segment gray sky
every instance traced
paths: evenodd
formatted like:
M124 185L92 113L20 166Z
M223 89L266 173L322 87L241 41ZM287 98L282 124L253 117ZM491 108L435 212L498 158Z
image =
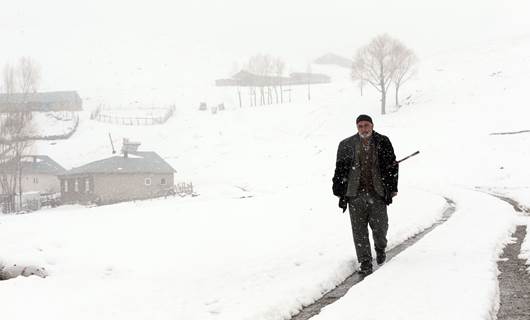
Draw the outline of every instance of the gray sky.
M262 52L284 57L292 65L302 66L309 60L329 51L351 56L357 48L378 33L387 32L418 51L420 57L453 47L459 47L482 40L512 34L530 32L529 6L524 0L502 1L494 0L472 1L379 0L363 1L289 1L273 0L267 1L235 0L215 1L199 0L184 2L152 0L148 1L83 1L50 0L45 1L20 1L4 4L0 14L0 35L4 43L0 58L0 65L24 55L31 56L41 64L43 76L43 89L89 89L158 85L169 81L179 85L190 81L201 82L207 79L225 75L231 70L233 61L242 60L255 53Z

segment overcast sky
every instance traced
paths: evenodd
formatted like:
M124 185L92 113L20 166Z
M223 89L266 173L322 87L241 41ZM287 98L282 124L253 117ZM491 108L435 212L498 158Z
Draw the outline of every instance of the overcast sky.
M284 57L295 68L320 55L331 51L351 57L356 48L370 40L374 35L385 32L402 40L422 56L427 56L445 48L460 47L485 39L530 33L530 6L524 0L502 1L497 0L465 1L450 0L438 1L415 0L325 1L293 1L281 0L259 1L246 0L144 1L68 1L64 0L20 1L2 5L0 13L0 36L3 42L0 58L0 64L16 61L22 55L30 56L40 63L43 76L43 89L91 89L149 85L155 86L172 80L178 86L190 81L199 82L229 74L234 61L242 61L252 54L262 52Z

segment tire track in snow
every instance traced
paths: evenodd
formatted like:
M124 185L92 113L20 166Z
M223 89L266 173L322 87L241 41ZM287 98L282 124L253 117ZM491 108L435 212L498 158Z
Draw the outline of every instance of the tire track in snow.
M530 275L527 271L526 259L520 259L519 255L521 251L521 246L527 232L527 226L519 225L513 235L515 241L507 245L504 249L503 254L497 264L500 272L498 277L500 292L500 303L497 318L499 320L511 319L516 320L526 320L530 319Z
M519 203L515 200L511 198L501 195L489 192L487 192L487 193L504 201L508 203L513 207L515 211L521 214L526 216L530 216L530 209Z
M520 259L521 247L524 240L528 234L527 225L518 225L515 232L512 236L514 241L505 246L502 255L497 263L499 271L498 277L500 293L500 303L497 315L497 320L525 320L530 319L530 275L527 271L526 259ZM489 192L485 192L490 195L508 203L513 206L514 210L519 213L526 216L530 215L530 210L513 199L506 196Z
M324 295L312 304L304 307L300 312L292 317L291 320L306 320L320 313L321 309L343 297L348 291L352 287L363 280L363 277L357 272L355 272L347 278L335 288ZM456 210L456 206L454 201L446 197L447 206L443 213L442 218L426 229L408 239L391 249L387 251L387 264L394 257L413 245L434 229L448 220ZM375 266L374 272L371 276L377 272L377 266Z

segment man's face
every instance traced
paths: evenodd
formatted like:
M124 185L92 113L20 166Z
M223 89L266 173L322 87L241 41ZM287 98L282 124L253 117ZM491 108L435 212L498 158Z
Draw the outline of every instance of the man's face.
M357 127L359 135L363 138L367 138L371 136L373 131L373 124L368 121L359 121L361 122L357 123Z

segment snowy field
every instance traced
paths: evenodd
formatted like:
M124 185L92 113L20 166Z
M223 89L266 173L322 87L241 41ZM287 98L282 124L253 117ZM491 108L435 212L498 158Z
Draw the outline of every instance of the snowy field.
M0 241L5 244L0 250L4 265L19 263L43 266L51 273L48 278L19 278L1 283L0 290L3 301L2 314L7 318L28 319L38 314L40 319L74 318L79 319L281 319L296 311L302 303L309 303L349 275L356 267L348 215L335 210L335 201L315 193L320 201L306 201L305 190L291 190L281 194L245 199L216 198L212 197L146 201L93 208L65 207L36 214L5 217L0 225ZM390 211L389 246L393 246L428 226L439 217L446 201L427 192L403 191L403 196ZM22 308L20 295L34 302L31 308ZM422 198L423 210L415 210L418 198Z
M75 126L75 121L74 114L67 112L32 112L31 126L32 126L30 134L33 136L52 136L63 135L67 134L72 131ZM4 116L0 114L0 117Z
M284 319L340 282L356 268L348 216L341 213L330 190L338 141L355 133L354 117L365 112L374 115L375 130L390 137L399 158L420 149L420 155L402 164L400 171L400 193L389 209L391 247L428 226L441 216L446 196L456 201L457 210L452 218L355 287L341 300L325 309L316 319L420 319L490 319L498 306L497 258L517 222L513 209L503 201L477 191L475 187L506 188L508 197L529 189L530 134L496 136L489 133L528 129L530 110L525 102L530 66L530 40L529 36L433 56L422 60L421 73L403 89L402 98L410 94L414 103L386 116L378 115L378 99L373 90L361 97L344 69L344 79L314 88L312 102L227 110L221 114L199 113L193 105L178 106L174 117L160 127L123 127L83 120L73 138L55 144L39 142L34 151L49 155L67 168L112 155L107 133L111 132L117 144L123 137L142 142L141 149L159 152L177 170L176 181L193 181L200 197L146 201L93 208L66 206L29 215L0 217L0 261L7 266L15 263L43 265L51 275L47 278L18 278L0 283L1 318L38 319Z
M129 117L136 118L143 118L147 117L152 118L157 118L164 117L167 113L170 107L156 107L142 107L120 108L103 108L100 114L104 116L125 118Z
M35 134L39 136L50 136L65 135L69 133L74 129L76 121L74 117L76 113L54 112L34 112L33 115L32 122L34 125L35 130Z

